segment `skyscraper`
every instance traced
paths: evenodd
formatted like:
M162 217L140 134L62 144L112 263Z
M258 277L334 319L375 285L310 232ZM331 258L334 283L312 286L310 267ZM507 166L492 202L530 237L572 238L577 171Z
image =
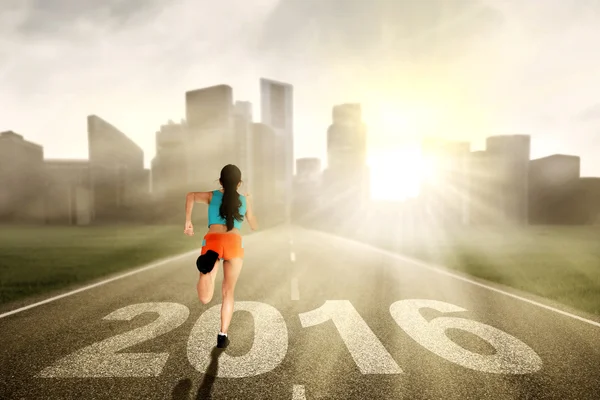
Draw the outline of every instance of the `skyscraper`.
M587 224L600 225L600 178L596 177L584 177L579 179L575 196L576 200L575 202L579 212L578 212L581 223Z
M232 87L225 85L219 85L186 92L186 109L188 138L187 146L188 183L191 187L204 188L201 190L207 190L217 185L221 167L229 163L235 163L236 159L235 127L233 109L233 96Z
M275 134L275 151L269 156L276 158L277 172L275 177L276 191L276 196L280 196L284 199L285 209L285 213L288 223L291 216L291 208L293 185L294 153L293 134L293 85L263 78L260 81L261 105L261 122L271 127Z
M334 170L345 169L349 168L356 169L361 169L366 165L367 151L366 127L362 120L362 110L360 104L342 104L333 107L332 116L332 125L328 128L327 135L327 145L328 167Z
M0 133L0 220L27 221L38 222L43 219L43 196L40 196L39 191L43 186L44 178L43 146L25 140L22 136L11 131Z
M533 224L574 224L582 221L578 214L577 205L575 201L580 177L580 157L557 154L530 161L529 176L529 222Z
M148 186L144 184L145 173L144 168L144 154L142 149L123 133L109 123L94 115L90 115L87 119L88 125L89 158L93 219L108 219L123 218L129 209L138 205L144 194L143 188Z
M296 175L299 181L306 181L315 182L320 180L321 174L321 159L314 157L307 158L300 158L296 160Z
M437 224L445 223L453 225L460 224L467 224L469 219L469 209L468 200L469 196L468 181L468 162L470 151L470 144L466 142L439 140L428 138L422 142L422 154L426 163L431 169L431 175L421 183L421 197L429 214L433 216Z
M310 217L316 214L319 210L321 198L317 193L320 193L322 176L321 169L321 160L318 158L301 158L296 160L296 173L294 183L294 220L301 219L304 217Z
M187 123L193 133L198 134L203 132L208 133L214 130L229 126L233 109L233 91L231 87L227 85L217 85L186 92L186 117Z
M504 218L500 213L500 208L501 199L497 196L498 174L496 166L498 164L496 157L485 151L476 151L470 153L468 159L468 223L471 225L494 225L500 223Z
M324 174L324 183L332 191L331 195L342 198L353 196L367 201L369 194L369 171L366 164L367 150L366 126L362 120L362 110L360 104L343 104L334 106L332 112L332 122L327 131L327 147L328 167Z
M281 165L278 165L278 159L274 157L276 150L277 143L275 131L270 126L260 123L252 123L252 134L253 188L254 204L256 211L264 225L270 225L283 222L286 216L285 214L286 198L281 195L281 187L277 185L277 179L281 169Z
M254 194L253 180L252 139L252 125L253 121L252 110L252 103L248 102L238 101L235 104L235 133L236 151L237 153L235 163L241 170L244 183L244 190Z
M156 155L152 162L152 188L153 196L158 200L162 200L172 195L176 195L179 199L183 196L182 191L188 191L188 182L187 147L188 137L187 126L186 122L176 123L169 121L160 127L160 130L156 134Z
M46 182L45 200L46 204L45 211L45 219L47 223L54 223L76 225L88 225L91 221L93 212L91 199L90 182L90 164L88 160L45 160Z
M530 151L530 135L505 135L489 137L486 141L486 150L494 159L496 173L492 176L496 180L495 193L499 201L499 212L505 222L517 224L528 224L529 171Z

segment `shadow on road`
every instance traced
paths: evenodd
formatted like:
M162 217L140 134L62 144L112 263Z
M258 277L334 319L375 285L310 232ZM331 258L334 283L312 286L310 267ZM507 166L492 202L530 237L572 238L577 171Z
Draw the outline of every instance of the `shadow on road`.
M224 349L214 348L211 352L211 361L207 369L199 388L195 400L205 400L212 399L212 394L211 396L212 389L218 370L218 360ZM186 378L179 381L172 392L172 400L189 400L192 387L192 381L190 378Z
M192 383L191 379L187 378L179 381L175 387L172 392L172 400L189 400L190 391L192 387Z

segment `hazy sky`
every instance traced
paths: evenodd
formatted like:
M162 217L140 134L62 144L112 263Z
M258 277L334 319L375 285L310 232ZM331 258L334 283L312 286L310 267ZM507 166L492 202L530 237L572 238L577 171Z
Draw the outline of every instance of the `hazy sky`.
M533 157L559 152L582 155L583 175L600 175L600 36L600 0L149 0L100 1L92 0L0 0L0 130L13 130L44 146L46 158L87 158L86 115L95 113L120 128L145 150L147 167L155 153L155 131L170 119L179 120L185 116L184 91L224 83L233 86L235 99L253 101L258 118L259 92L258 80L261 76L289 82L295 85L295 156L325 156L325 136L333 103L363 102L370 130L370 153L413 142L421 135L440 133L451 138L472 140L475 148L482 146L482 138L497 133L524 133L533 135ZM396 122L396 131L380 121Z

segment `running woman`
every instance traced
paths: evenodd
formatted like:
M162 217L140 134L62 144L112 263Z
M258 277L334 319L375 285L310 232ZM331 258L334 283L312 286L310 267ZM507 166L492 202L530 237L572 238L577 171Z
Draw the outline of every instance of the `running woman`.
M191 192L186 195L186 219L184 233L189 236L194 235L191 217L194 203L208 204L208 232L204 237L201 254L196 263L199 273L199 279L197 285L197 291L199 299L203 304L209 303L213 297L215 280L217 275L220 260L223 260L223 268L224 276L222 287L221 329L217 337L217 348L226 348L229 344L227 333L232 317L234 305L234 289L242 268L244 253L242 236L240 230L245 216L252 230L257 230L257 222L252 209L250 195L240 195L237 191L241 184L241 171L236 165L228 164L221 171L219 181L223 189L210 192Z

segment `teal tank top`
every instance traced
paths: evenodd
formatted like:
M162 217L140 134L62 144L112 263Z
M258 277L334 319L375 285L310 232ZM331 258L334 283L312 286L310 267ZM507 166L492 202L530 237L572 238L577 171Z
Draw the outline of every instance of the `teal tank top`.
M209 228L212 224L217 224L226 225L225 219L220 216L220 209L222 202L223 197L223 193L218 190L214 190L212 193L212 198L209 205L208 210L208 224ZM247 207L246 202L246 197L242 195L238 195L241 201L241 205L239 209L239 212L242 217L242 221L239 221L234 218L234 228L241 229L244 215L245 216Z

